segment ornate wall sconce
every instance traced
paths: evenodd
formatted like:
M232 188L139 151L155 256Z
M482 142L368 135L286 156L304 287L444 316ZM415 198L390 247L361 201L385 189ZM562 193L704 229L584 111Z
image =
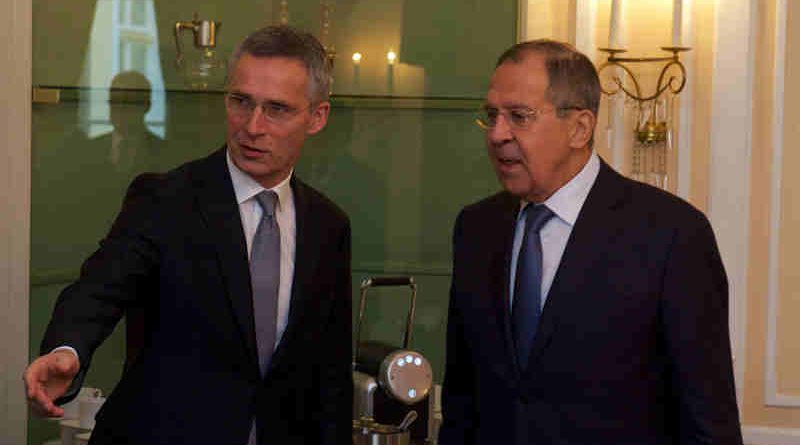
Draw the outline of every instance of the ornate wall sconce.
M606 61L601 64L598 71L602 78L611 80L600 83L603 93L608 96L621 98L624 104L632 108L634 117L631 175L634 179L665 189L671 187L669 163L673 146L674 123L672 119L675 99L683 90L687 81L687 71L679 56L691 48L680 45L682 38L683 0L673 0L672 45L660 48L671 55L651 57L625 57L621 55L628 51L620 46L620 29L623 0L612 0L609 33L609 48L597 48L607 54ZM653 91L645 94L642 87L642 79L650 69L633 71L635 65L653 67L659 74ZM616 131L623 121L621 107L611 111Z
M681 52L690 51L688 47L669 46L660 49L672 53L672 56L635 58L619 57L627 50L611 48L598 48L609 55L598 71L602 73L609 69L613 72L610 83L602 86L603 93L609 96L624 96L626 103L633 105L635 116L635 124L631 176L635 179L664 189L668 189L668 153L672 147L673 124L672 119L673 99L684 89L686 82L686 69L679 57ZM642 92L641 83L629 65L642 63L663 63L658 78L654 92L648 95Z

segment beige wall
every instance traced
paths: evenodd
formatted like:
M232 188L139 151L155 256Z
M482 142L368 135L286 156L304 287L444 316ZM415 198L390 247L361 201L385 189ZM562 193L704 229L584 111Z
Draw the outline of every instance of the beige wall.
M684 163L673 160L679 178L682 172L687 180L676 189L679 194L709 214L718 237L731 284L731 322L736 361L739 396L745 440L748 444L781 445L800 444L800 247L800 176L795 172L800 163L800 151L795 147L800 138L800 101L792 99L800 98L800 2L793 0L684 0L684 12L690 16L684 23L684 42L693 49L683 57L689 71L689 88L681 96L679 129L687 133L682 140L688 157ZM670 37L672 0L624 0L623 41L635 55L656 55L658 43ZM538 22L539 35L550 30L553 38L561 38L564 28L573 33L565 39L575 42L576 29L591 26L591 47L578 47L588 53L607 44L610 0L599 0L594 3L577 0L564 19L570 24L545 26ZM598 122L598 152L613 162L614 152L607 144L608 100L604 100ZM744 140L727 151L731 131ZM741 103L725 100L729 96L744 97ZM589 22L580 9L592 8ZM602 64L603 56L595 53L595 61ZM620 165L625 172L628 153ZM731 157L734 171L725 163ZM730 67L744 67L732 74ZM544 3L528 0L541 8Z
M3 31L3 38L0 42L0 63L5 67L13 67L17 69L5 71L0 87L0 167L0 352L0 441L0 445L22 444L26 442L26 409L20 376L28 360L28 258L30 159L30 152L31 30L31 0L10 1L0 2L0 27Z
M689 193L686 197L692 204L704 211L708 210L709 194L709 155L712 100L713 76L713 37L715 33L715 3L711 1L697 1L692 6L692 25L691 30L693 35L692 50L686 57L691 57L694 70L690 80L693 84L694 93L691 99L686 99L692 111L690 162L692 172L690 176Z
M800 164L800 153L794 148L800 137L800 106L794 98L800 97L800 4L794 1L758 0L762 14L758 21L756 78L753 92L754 114L754 134L751 173L752 180L750 244L751 252L750 285L748 291L748 320L746 389L743 413L746 424L791 430L796 444L800 439L800 305L800 275L796 269L800 256L800 234L797 223L800 218L800 178L793 168ZM786 33L784 47L775 44L782 31Z
M800 272L796 267L800 262L800 232L797 232L796 223L800 218L800 176L794 174L794 167L800 165L800 152L793 149L795 141L800 140L800 128L795 125L784 125L783 130L783 155L782 170L783 186L781 192L781 216L780 221L781 245L779 269L780 283L780 292L777 333L778 348L777 353L778 391L794 397L800 396L800 324L793 322L800 317ZM788 5L787 41L791 44L787 47L786 58L786 80L784 115L787 123L800 123L800 103L785 98L800 98L800 8L796 0Z

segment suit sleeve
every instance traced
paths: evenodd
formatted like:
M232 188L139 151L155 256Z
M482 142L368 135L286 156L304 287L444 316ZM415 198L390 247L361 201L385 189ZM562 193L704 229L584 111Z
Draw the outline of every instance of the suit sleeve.
M665 341L670 360L673 395L677 396L679 409L677 416L681 444L742 444L732 365L728 321L728 289L727 280L711 227L705 217L699 215L691 224L679 229L673 241L664 275L664 297L662 301L662 319Z
M463 211L456 220L453 237L453 271L448 312L445 366L445 373L442 391L442 405L443 423L440 430L439 443L443 445L469 445L475 442L473 427L478 424L475 405L474 365L469 347L464 334L464 322L459 303L459 297L461 282L462 264L464 260L463 245Z
M146 234L146 227L150 226L153 204L152 193L156 187L155 176L143 175L136 178L130 186L121 210L108 234L100 243L100 247L82 265L78 280L65 288L58 297L52 315L41 344L40 353L44 354L59 346L70 346L77 352L80 362L80 369L73 383L64 396L56 401L59 405L74 398L81 386L92 359L95 349L109 336L127 308L141 297L141 290L149 288L156 269L158 254L153 242Z
M335 270L333 296L333 304L327 329L323 334L328 341L317 351L324 357L318 366L321 415L320 424L321 444L328 445L352 443L352 410L353 390L351 361L352 336L351 255L351 238L349 222L345 219L343 229L336 245L336 253L331 264Z

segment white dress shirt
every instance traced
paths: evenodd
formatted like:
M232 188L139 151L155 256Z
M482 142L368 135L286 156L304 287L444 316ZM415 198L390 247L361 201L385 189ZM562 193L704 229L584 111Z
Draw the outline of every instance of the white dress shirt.
M286 328L288 318L295 263L295 247L296 223L294 198L290 183L293 171L287 178L276 186L268 190L274 191L278 197L278 202L275 209L275 214L280 231L280 252L281 256L275 344L277 347ZM253 240L259 222L262 216L262 210L254 197L265 189L252 178L237 167L232 161L228 152L226 158L238 205L247 247L249 259Z
M599 159L596 153L592 152L589 159L580 172L567 183L550 196L544 203L555 215L541 228L540 235L542 246L542 264L541 303L543 308L562 257L564 250L577 218L598 175L600 166ZM525 214L521 211L529 202L522 201L516 223L510 269L510 308L513 308L514 290L518 257L525 229Z

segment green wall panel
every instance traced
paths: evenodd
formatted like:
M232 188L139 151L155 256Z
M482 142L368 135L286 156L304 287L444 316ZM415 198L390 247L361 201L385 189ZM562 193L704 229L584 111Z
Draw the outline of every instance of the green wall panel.
M118 211L128 185L137 174L146 171L165 171L187 161L204 155L224 145L224 112L220 95L201 95L176 92L167 94L167 110L165 120L158 125L165 129L168 139L164 140L141 124L146 105L134 103L111 103L110 108L121 121L130 120L123 128L128 142L115 144L110 131L91 138L88 134L96 128L112 127L109 122L81 122L81 116L96 107L110 107L106 99L99 99L96 91L77 91L73 100L55 105L34 104L32 118L32 141L31 268L34 279L61 271L76 271L83 259L96 249L99 239L106 233Z

